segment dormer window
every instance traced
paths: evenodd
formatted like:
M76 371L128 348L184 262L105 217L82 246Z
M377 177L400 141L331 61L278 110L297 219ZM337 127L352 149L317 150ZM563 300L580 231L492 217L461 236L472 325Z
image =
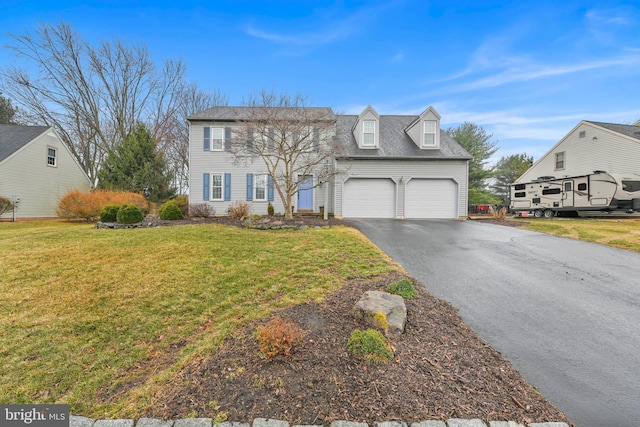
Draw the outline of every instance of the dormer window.
M363 123L363 140L362 145L371 147L375 146L375 121L371 120L364 120Z
M423 147L432 147L436 145L436 121L426 120L423 123L424 134L423 137L423 144L422 142Z

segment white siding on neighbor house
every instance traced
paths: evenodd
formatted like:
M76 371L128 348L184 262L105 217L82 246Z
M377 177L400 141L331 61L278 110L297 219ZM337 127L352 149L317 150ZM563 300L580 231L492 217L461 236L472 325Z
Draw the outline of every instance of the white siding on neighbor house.
M21 200L16 211L17 219L32 218L52 218L57 217L56 209L59 201L68 191L75 190L88 191L91 186L88 178L64 144L52 130L48 130L4 160L0 165L0 195L9 198L15 195L19 196ZM47 161L48 147L56 149L56 166L48 166ZM3 215L3 219L12 218L14 213L10 212Z
M582 122L541 158L524 174L515 181L520 183L529 182L543 176L552 176L559 178L566 176L572 176L589 174L596 170L601 170L611 173L640 172L640 141L611 131L589 123ZM556 169L556 153L564 153L564 169ZM584 137L580 137L581 132L584 132Z
M334 205L336 217L343 217L348 195L345 191L346 182L350 179L367 178L387 178L397 183L395 212L396 218L407 218L405 211L408 203L406 199L410 196L410 192L405 190L405 185L413 180L424 179L430 179L450 181L456 184L450 188L454 192L455 206L453 215L448 217L465 217L467 213L467 161L461 160L340 160L337 167L346 171L345 175L336 180ZM450 199L442 197L450 208ZM424 212L423 218L429 217L430 212ZM415 202L412 206L418 208L419 203Z
M204 151L204 126L214 126L238 128L237 125L226 123L204 122L190 123L189 131L190 135L189 158L190 171L189 176L189 204L207 203L213 207L216 214L221 215L226 214L230 205L237 201L251 203L251 213L263 215L267 214L268 201L247 201L247 174L267 174L267 169L262 159L258 159L248 164L235 162L234 157L231 153L224 151ZM230 201L219 201L203 200L204 173L213 174L230 174L231 180L231 188ZM313 190L313 212L320 212L320 207L324 205L324 187L317 187ZM284 205L275 189L272 203L275 213L284 214ZM295 208L298 201L294 196L292 202ZM329 212L333 211L330 204ZM314 183L318 183L315 176ZM332 200L330 195L329 202Z

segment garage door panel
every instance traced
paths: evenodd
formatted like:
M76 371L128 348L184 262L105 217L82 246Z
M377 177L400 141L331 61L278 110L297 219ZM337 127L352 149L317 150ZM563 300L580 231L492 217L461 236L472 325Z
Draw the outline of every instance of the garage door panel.
M447 179L413 179L407 183L406 191L405 214L405 218L457 218L457 186L453 180Z
M395 198L396 184L390 179L374 179L352 178L345 182L343 198L343 217L348 218L395 218Z

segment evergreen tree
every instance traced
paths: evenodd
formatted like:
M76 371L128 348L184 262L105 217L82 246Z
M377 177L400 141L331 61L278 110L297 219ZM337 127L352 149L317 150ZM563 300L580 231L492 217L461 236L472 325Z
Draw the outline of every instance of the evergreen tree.
M497 143L490 140L493 135L488 133L481 127L476 124L469 122L464 122L456 128L449 128L445 132L454 139L474 157L469 164L469 204L488 203L494 203L496 200L487 188L487 180L493 177L493 169L487 165L490 158L497 150Z
M525 154L515 154L501 158L496 164L494 168L494 175L495 181L492 188L496 196L500 198L503 204L508 204L510 195L509 186L511 184L519 177L525 173L533 164L533 157Z
M128 191L144 194L148 200L154 202L166 200L175 195L175 189L170 187L173 177L169 171L163 153L156 150L156 142L143 124L138 124L134 131L129 134L109 152L98 174L98 188Z
M4 97L0 91L0 124L16 124L15 120L16 110L12 105L10 99Z

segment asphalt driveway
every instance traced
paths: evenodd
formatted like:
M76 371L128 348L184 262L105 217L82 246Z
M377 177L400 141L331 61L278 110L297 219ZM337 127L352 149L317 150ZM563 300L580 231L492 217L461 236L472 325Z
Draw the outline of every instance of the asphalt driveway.
M556 237L515 228L472 221L440 220L352 220L364 234L435 295L452 303L469 326L510 361L549 400L579 427L640 427L640 254L594 244Z

